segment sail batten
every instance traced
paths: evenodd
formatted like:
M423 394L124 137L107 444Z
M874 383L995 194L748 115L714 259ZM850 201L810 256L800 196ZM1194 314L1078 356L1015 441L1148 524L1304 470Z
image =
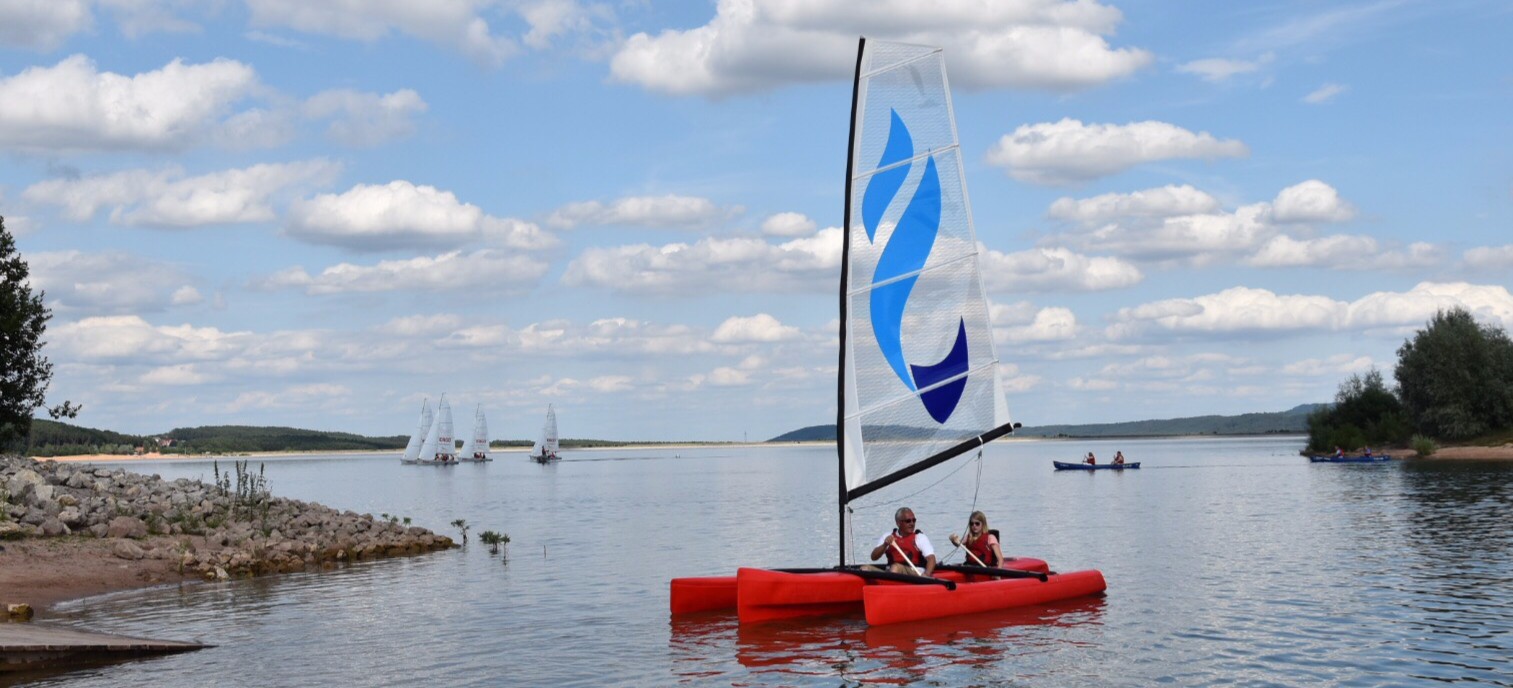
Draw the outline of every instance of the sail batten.
M837 424L842 504L963 453L1012 430L1003 395L988 306L980 274L980 257L967 198L964 169L942 52L938 48L862 40L859 45L848 159L841 295L842 356Z
M954 144L943 149L937 150L928 150L909 159L896 162L857 174L851 178L853 182L862 181L881 173L920 162L935 155L959 150L959 145Z

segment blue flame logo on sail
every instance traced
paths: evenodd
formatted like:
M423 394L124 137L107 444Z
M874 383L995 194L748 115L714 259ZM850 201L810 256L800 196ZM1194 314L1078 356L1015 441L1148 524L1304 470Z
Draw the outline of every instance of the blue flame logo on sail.
M915 365L905 361L902 343L902 325L905 308L918 276L913 274L924 268L940 228L942 205L940 180L933 157L927 159L918 186L891 234L874 271L870 304L873 333L885 358L899 379L912 391L917 392L928 413L938 423L945 423L955 410L965 389L968 355L964 320L960 320L951 349L941 361L930 365ZM882 170L872 176L863 195L862 210L863 225L869 240L875 242L877 226L909 175L914 155L912 137L906 125L894 109L887 143L876 169Z

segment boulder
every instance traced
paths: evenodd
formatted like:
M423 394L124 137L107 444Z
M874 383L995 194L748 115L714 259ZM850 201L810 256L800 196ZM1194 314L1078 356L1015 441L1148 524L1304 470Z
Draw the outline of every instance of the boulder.
M40 526L41 531L44 536L53 537L69 534L71 532L68 526L63 523L60 519L53 517L45 520Z
M148 535L147 525L140 519L128 516L118 516L110 521L107 527L107 536L114 538L128 538L141 539Z
M130 540L119 540L112 546L112 551L113 555L121 559L134 560L141 560L145 555L143 549L134 542Z
M32 619L34 614L34 610L29 604L23 603L7 604L7 614L8 618L14 621L28 621Z

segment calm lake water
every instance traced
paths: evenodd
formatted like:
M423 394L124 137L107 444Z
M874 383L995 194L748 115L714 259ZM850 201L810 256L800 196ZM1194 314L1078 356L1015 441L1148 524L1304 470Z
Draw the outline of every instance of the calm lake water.
M831 447L570 452L560 465L539 466L512 452L489 464L443 468L399 465L396 457L294 457L263 461L273 493L363 512L396 514L455 537L454 518L473 523L471 546L451 552L355 565L343 570L133 592L66 604L58 621L96 630L213 643L215 649L82 671L36 681L36 685L102 686L767 685L1286 685L1405 686L1457 681L1513 686L1513 462L1394 462L1384 465L1314 465L1298 455L1302 437L1124 441L1016 441L991 444L980 462L966 457L881 491L856 504L854 556L863 556L903 502L937 543L962 526L975 503L1003 533L1005 554L1046 558L1056 570L1102 569L1110 585L1105 598L899 627L870 628L857 616L742 628L730 614L671 619L667 610L670 577L729 574L739 565L825 566L837 559L836 458ZM1109 458L1117 447L1144 468L1123 473L1052 472L1051 459L1072 460L1089 450ZM210 480L208 461L133 464L140 472ZM493 555L476 538L486 528L510 534L507 556Z

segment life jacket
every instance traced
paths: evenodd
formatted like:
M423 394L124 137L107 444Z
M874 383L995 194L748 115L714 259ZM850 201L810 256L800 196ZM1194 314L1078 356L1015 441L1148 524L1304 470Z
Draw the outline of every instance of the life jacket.
M918 530L906 537L899 535L898 530L894 529L895 542L902 551L906 553L910 561L919 567L925 565L925 559L916 542L916 536L922 532ZM890 546L887 550L887 560L889 564L900 563L897 550Z
M1001 561L997 560L996 556L993 552L991 546L993 541L996 541L996 537L990 540L991 533L986 533L972 541L965 544L967 548L983 565L991 567L1001 565Z

